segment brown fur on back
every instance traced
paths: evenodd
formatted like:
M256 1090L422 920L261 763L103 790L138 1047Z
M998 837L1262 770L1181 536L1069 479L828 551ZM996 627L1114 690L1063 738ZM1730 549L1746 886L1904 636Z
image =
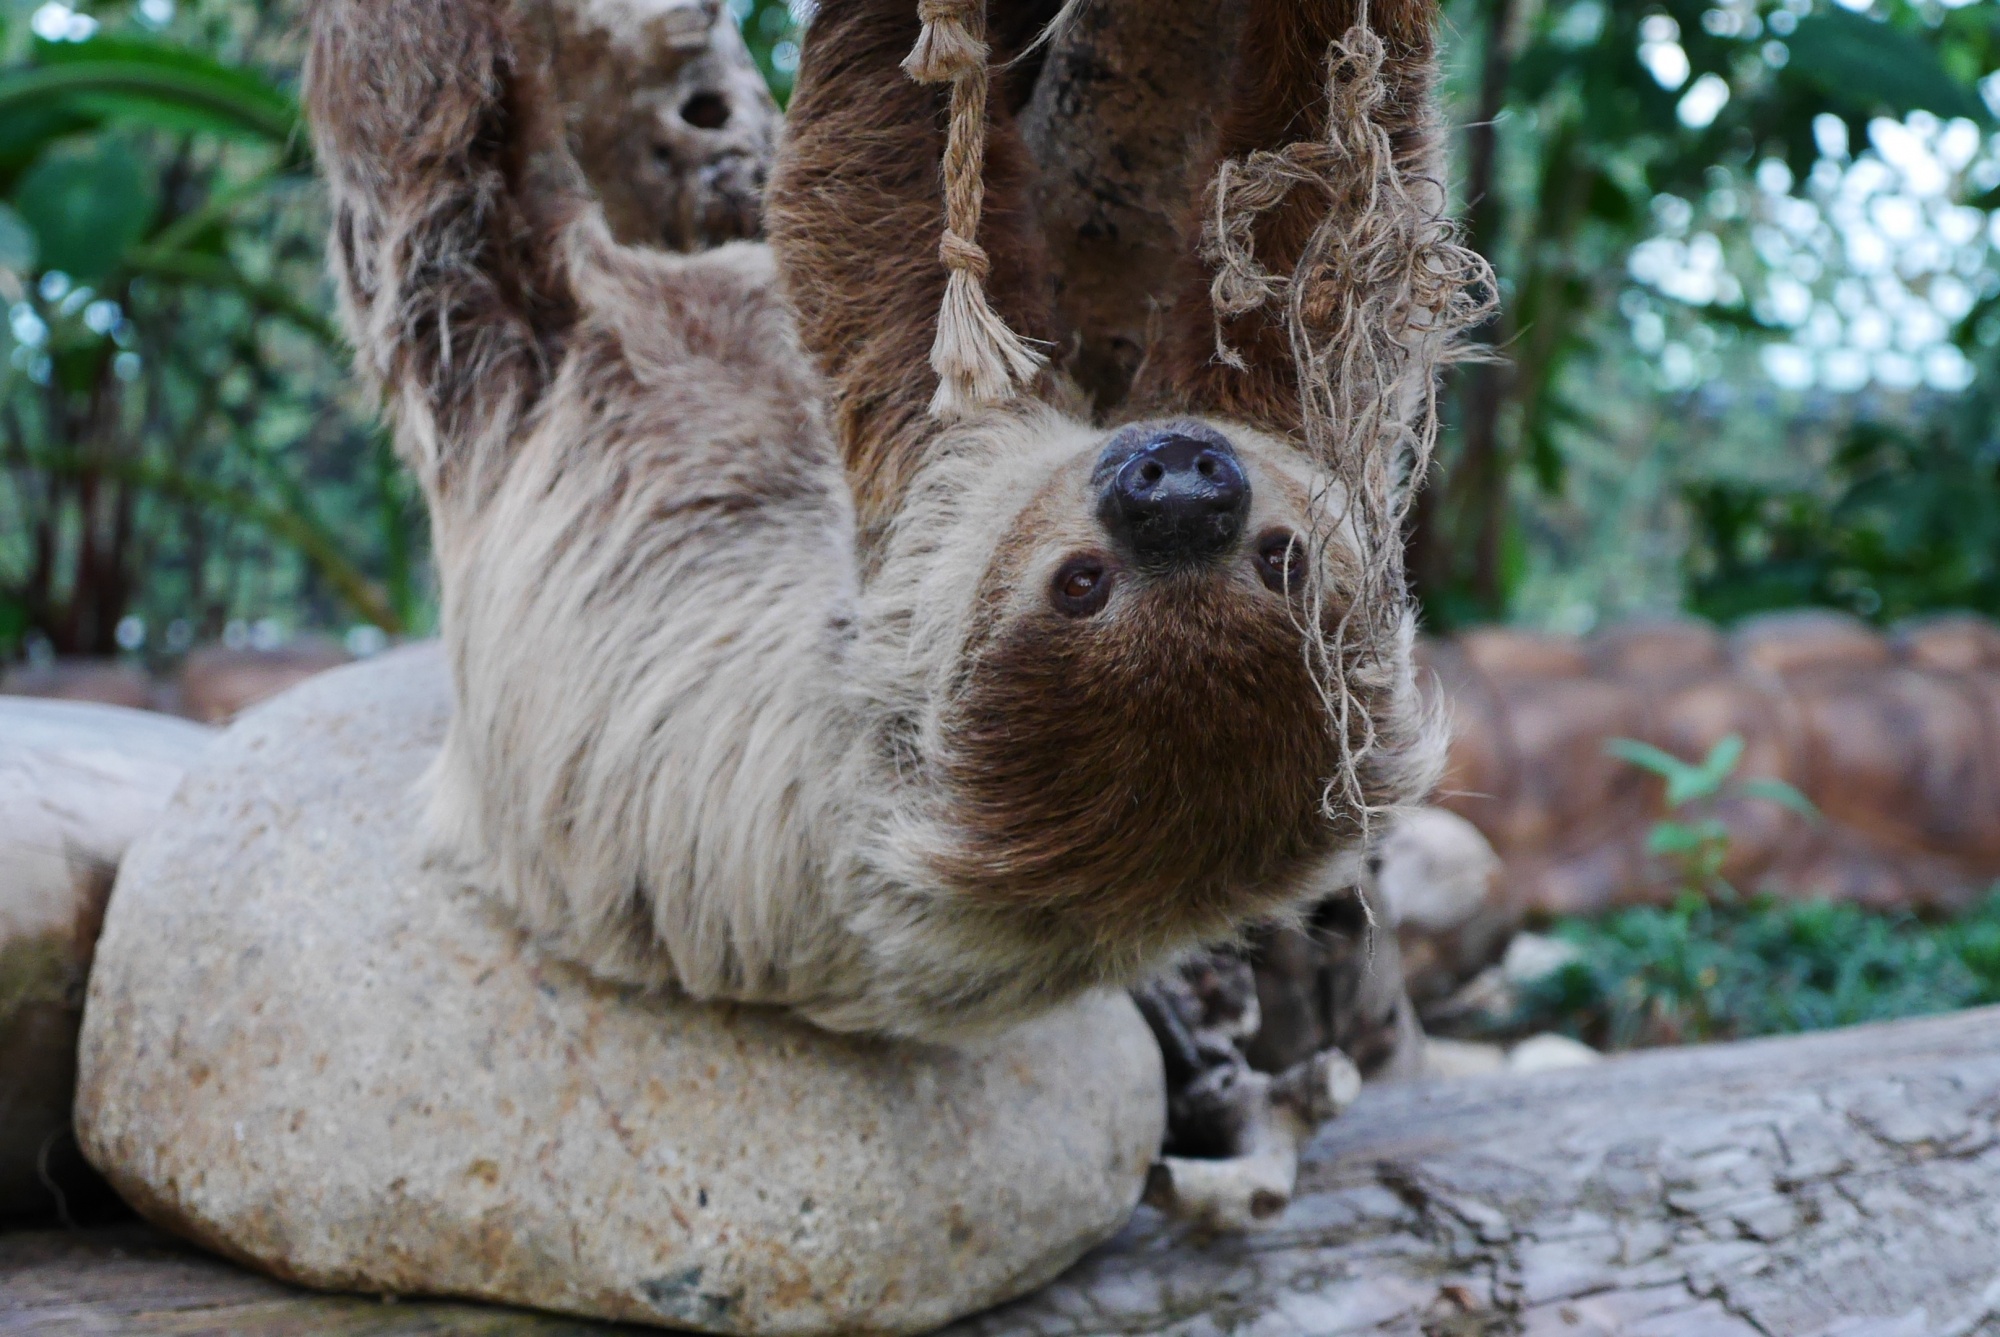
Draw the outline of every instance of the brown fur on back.
M832 384L831 413L855 495L864 545L872 545L892 518L938 427L926 412L937 382L927 363L947 278L936 251L945 229L941 172L949 90L912 83L898 68L920 33L916 5L826 0L811 24L782 152L767 207L767 224L806 346ZM1006 104L1019 98L1003 86L993 101L987 144L984 219L978 241L993 258L988 297L1010 327L1030 339L1055 342L1053 285L1031 199L1034 170ZM1017 20L995 26L1003 61L1007 34L1024 26Z

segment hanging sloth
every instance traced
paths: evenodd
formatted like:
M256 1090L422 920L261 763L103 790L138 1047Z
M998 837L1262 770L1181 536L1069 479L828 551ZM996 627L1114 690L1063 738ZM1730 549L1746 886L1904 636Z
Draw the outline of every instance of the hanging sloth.
M1050 7L953 0L824 0L811 25L767 210L770 240L685 257L615 245L565 149L543 71L519 52L504 0L324 0L316 12L307 92L333 207L333 265L362 372L381 389L430 506L457 714L426 784L427 830L437 857L498 898L548 948L609 980L788 1007L831 1029L952 1038L1012 1022L1096 987L1127 985L1183 954L1354 883L1375 824L1430 785L1440 742L1414 688L1399 528L1433 433L1432 378L1454 335L1480 314L1477 263L1455 245L1435 176L1428 0L1249 0L1230 84L1216 93L1214 159L1190 165L1186 241L1176 271L1158 275L1156 337L1117 421L1100 422L1041 352L1062 343L1008 81Z

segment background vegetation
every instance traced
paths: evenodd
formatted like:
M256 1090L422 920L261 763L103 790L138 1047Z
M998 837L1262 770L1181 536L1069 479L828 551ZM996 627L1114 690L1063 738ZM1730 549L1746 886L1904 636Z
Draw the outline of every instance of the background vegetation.
M1951 922L1927 923L1905 911L1744 895L1722 877L1732 838L1720 815L1722 802L1749 799L1778 804L1815 822L1820 814L1804 796L1782 781L1739 776L1745 741L1731 734L1696 764L1632 739L1614 739L1607 751L1663 779L1666 813L1651 829L1646 849L1671 875L1671 904L1630 906L1596 919L1570 918L1552 926L1555 936L1574 950L1568 964L1522 987L1511 1012L1484 1015L1472 1028L1516 1035L1554 1029L1610 1050L1734 1039L1896 1019L2000 1002L2000 887L1969 913Z
M1579 630L1623 611L1683 605L1722 619L1799 602L1832 604L1881 620L1936 606L2000 610L1995 522L2000 522L2000 457L1994 450L1997 320L1990 211L2000 176L1989 97L2000 58L1994 4L1895 0L1666 0L1455 0L1450 49L1466 219L1502 277L1505 313L1489 334L1506 363L1467 369L1454 383L1445 466L1416 539L1416 562L1433 624L1511 617Z
M1598 920L1572 919L1555 926L1555 935L1577 948L1576 960L1525 990L1518 1014L1503 1020L1503 1033L1563 1031L1601 1048L1617 1049L1735 1039L1880 1021L2000 1002L2000 895L1952 923L1926 923L1905 912L1873 911L1853 905L1683 894L1671 906L1626 908Z
M8 309L0 375L0 645L58 653L175 655L206 638L273 640L294 626L405 632L422 622L419 511L381 436L350 396L320 260L321 219L292 87L296 51L281 7L243 3L180 7L162 0L84 10L6 0L0 22L0 301Z

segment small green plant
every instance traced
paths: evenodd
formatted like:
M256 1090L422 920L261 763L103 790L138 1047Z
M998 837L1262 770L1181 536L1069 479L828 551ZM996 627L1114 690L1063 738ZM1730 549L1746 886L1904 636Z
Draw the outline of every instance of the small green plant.
M1552 931L1579 951L1576 961L1526 990L1512 1031L1559 1030L1610 1050L1754 1037L1925 1015L2000 1002L2000 886L1993 895L1960 920L1932 925L1906 912L1884 912L1822 901L1792 902L1769 896L1712 900L1684 893L1670 907L1630 907L1597 919L1561 920Z
M1746 745L1740 735L1732 734L1719 741L1700 764L1688 763L1657 747L1628 737L1610 740L1605 752L1657 775L1665 781L1665 801L1670 814L1649 830L1646 848L1650 855L1668 860L1675 871L1677 892L1703 897L1734 896L1736 891L1721 877L1731 847L1728 828L1715 811L1718 802L1731 796L1772 801L1813 820L1819 814L1810 801L1793 786L1774 778L1735 778Z

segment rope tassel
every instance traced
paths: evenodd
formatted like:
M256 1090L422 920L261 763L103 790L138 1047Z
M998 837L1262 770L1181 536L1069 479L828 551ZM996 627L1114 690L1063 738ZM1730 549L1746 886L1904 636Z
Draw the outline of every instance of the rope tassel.
M987 104L990 79L985 0L919 0L919 14L924 24L917 43L901 68L917 83L952 83L951 110L944 164L946 229L940 244L940 260L949 273L930 361L940 380L929 410L935 418L952 419L1011 398L1040 368L1044 361L990 306L984 285L992 262L977 240L982 209Z

